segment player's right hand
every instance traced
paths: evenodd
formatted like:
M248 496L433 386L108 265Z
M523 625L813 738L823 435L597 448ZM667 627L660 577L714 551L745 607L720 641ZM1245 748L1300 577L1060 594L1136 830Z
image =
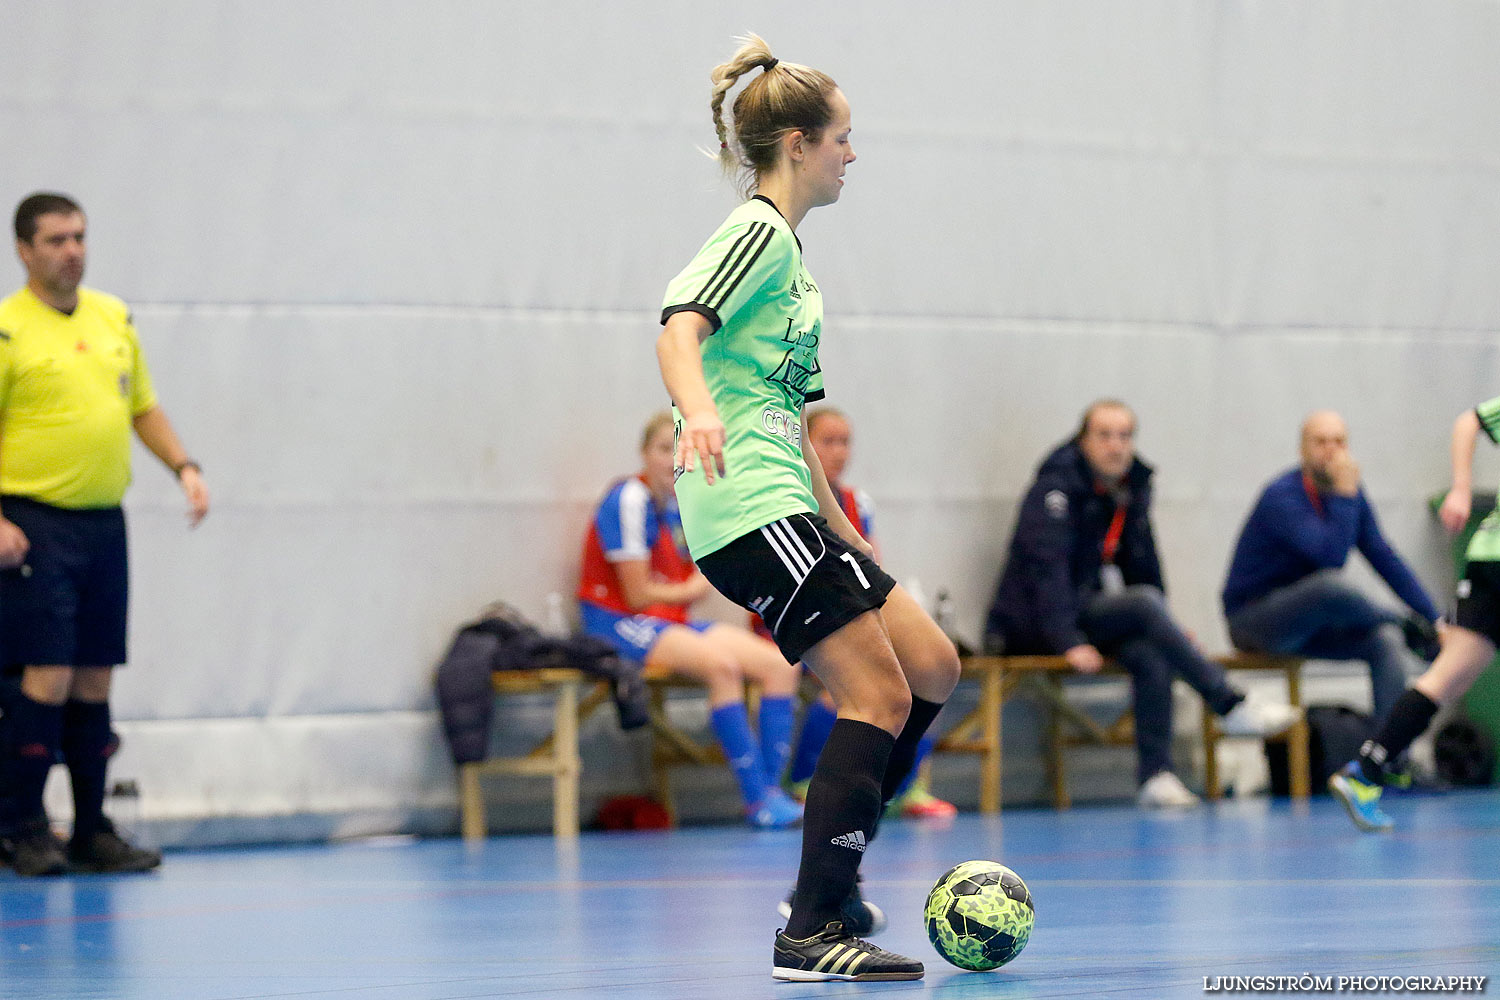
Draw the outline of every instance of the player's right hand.
M1338 495L1352 497L1358 495L1360 480L1360 468L1348 450L1344 449L1334 456L1327 467L1333 491Z
M12 569L23 564L29 552L29 541L24 533L18 526L6 519L0 517L0 569Z
M1471 513L1472 497L1468 490L1450 490L1445 497L1439 510L1439 517L1446 530L1455 535L1461 532L1468 522Z
M1089 674L1098 673L1104 667L1104 658L1097 648L1090 644L1081 644L1070 648L1064 652L1064 658L1077 672Z
M715 410L684 418L677 446L676 464L686 474L693 473L696 461L701 460L706 481L711 486L717 476L722 479L727 475L724 457L725 430Z

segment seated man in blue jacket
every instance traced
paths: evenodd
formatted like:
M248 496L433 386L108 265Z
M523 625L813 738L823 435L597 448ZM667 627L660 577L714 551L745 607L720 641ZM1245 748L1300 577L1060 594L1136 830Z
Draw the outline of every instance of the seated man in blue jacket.
M1338 573L1355 547L1413 613L1413 632L1434 637L1439 612L1420 581L1383 537L1371 506L1360 485L1360 471L1348 448L1348 432L1344 420L1334 411L1318 411L1307 416L1301 431L1301 463L1267 484L1240 533L1222 596L1231 639L1241 649L1341 660L1362 660L1369 664L1377 725L1404 692L1408 675L1421 672L1416 657L1408 650L1401 626L1404 615L1374 602Z
M1221 666L1207 659L1171 616L1165 602L1163 580L1150 517L1152 470L1134 454L1135 415L1124 403L1103 399L1087 408L1076 435L1045 458L1023 502L986 631L987 645L1010 654L1062 654L1077 671L1094 674L1110 656L1132 674L1140 806L1185 808L1198 802L1171 769L1172 680L1179 676L1201 694L1210 709L1223 717L1222 729L1229 735L1273 735L1289 728L1300 717L1295 707L1249 699L1230 685Z

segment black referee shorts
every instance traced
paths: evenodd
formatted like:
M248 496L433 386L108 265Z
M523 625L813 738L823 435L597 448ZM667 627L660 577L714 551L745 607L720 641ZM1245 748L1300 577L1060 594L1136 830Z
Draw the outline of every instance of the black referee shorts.
M808 649L865 612L883 606L896 582L865 554L849 545L818 514L797 514L782 518L740 537L696 562L701 572L722 594L741 606L759 614L788 662L799 662Z
M6 496L0 498L4 516L23 530L31 545L24 565L0 572L0 666L12 671L18 667L52 665L79 667L113 666L125 662L128 595L128 570L125 519L121 509L74 510L59 508L22 497Z

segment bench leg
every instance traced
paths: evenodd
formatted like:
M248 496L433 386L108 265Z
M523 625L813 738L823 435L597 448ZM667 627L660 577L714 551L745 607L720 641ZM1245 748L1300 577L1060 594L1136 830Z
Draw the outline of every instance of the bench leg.
M473 843L483 839L487 832L487 827L483 794L480 780L482 768L480 762L463 763L458 767L461 830L462 837L467 842Z
M1062 725L1057 705L1063 697L1060 681L1055 678L1048 678L1043 682L1051 688L1047 711L1047 719L1045 727L1046 761L1053 791L1054 807L1060 811L1070 808L1071 803L1068 791L1062 741Z
M1202 709L1202 726L1204 761L1204 797L1212 802L1221 798L1222 794L1217 757L1217 744L1220 736L1215 713L1205 704Z
M678 827L678 819L672 787L670 770L673 759L693 760L693 755L684 745L686 741L667 724L665 693L654 686L650 689L651 711L653 718L651 729L652 792L656 800L666 812L671 829Z
M980 695L983 749L981 763L980 809L983 814L997 814L1001 811L1002 795L1002 675L997 671L990 671L982 678Z
M579 809L581 762L578 740L578 715L579 686L577 682L570 681L559 684L554 709L554 819L553 823L554 835L558 837L577 837L579 830Z
M1296 799L1305 799L1309 797L1311 784L1309 743L1310 733L1305 716L1287 733L1290 795ZM1290 705L1302 708L1300 684L1300 664L1287 667L1288 696Z

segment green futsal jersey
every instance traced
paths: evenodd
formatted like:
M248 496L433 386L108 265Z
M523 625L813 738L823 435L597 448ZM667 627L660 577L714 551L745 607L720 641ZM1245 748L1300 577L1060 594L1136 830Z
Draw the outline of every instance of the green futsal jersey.
M1466 551L1466 560L1471 561L1500 561L1500 506L1486 516L1472 537ZM1493 442L1500 443L1500 396L1478 405L1475 409L1481 427Z
M714 333L699 345L705 378L726 433L724 452L727 476L708 486L700 464L687 476L677 468L676 490L688 547L695 560L781 517L818 510L810 476L801 452L801 415L804 402L822 399L823 387L818 355L822 321L822 296L803 265L800 242L773 203L759 195L737 208L669 285L663 303L662 322L681 310L696 312L711 322ZM674 401L673 415L679 437L683 418Z

